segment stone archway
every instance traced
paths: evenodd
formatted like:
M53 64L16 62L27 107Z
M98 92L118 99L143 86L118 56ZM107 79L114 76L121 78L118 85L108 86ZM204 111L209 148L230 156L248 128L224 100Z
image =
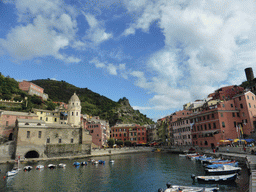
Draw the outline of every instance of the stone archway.
M10 141L13 140L13 133L10 133L9 136L8 140Z
M33 150L32 151L28 151L25 155L25 158L39 158L39 153L37 151Z

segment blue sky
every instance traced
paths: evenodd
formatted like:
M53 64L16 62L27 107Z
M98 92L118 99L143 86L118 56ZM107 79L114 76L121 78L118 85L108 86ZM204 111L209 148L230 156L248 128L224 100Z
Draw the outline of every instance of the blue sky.
M244 68L255 66L256 41L255 24L256 19L255 4L254 0L235 1L224 1L196 0L192 1L182 0L81 0L74 1L68 0L42 0L38 1L30 0L5 0L0 2L0 50L1 74L12 77L19 81L24 80L47 79L63 80L78 87L90 89L115 101L123 97L128 98L132 107L139 110L150 118L156 120L182 108L183 104L199 99L205 99L207 95L220 87L230 85L237 85L246 80Z

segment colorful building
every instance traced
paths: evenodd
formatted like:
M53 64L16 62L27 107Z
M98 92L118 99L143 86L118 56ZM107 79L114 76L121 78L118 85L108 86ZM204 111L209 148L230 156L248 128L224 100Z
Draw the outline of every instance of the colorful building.
M48 94L46 94L44 93L44 89L37 85L36 85L33 83L23 80L22 82L19 82L19 89L20 89L26 92L30 95L36 95L40 97L42 97L43 100L47 100L48 98Z
M111 130L110 137L116 140L122 140L124 143L126 140L131 141L132 144L143 144L147 143L147 131L145 126L142 126L134 124L118 124L113 127L111 127Z

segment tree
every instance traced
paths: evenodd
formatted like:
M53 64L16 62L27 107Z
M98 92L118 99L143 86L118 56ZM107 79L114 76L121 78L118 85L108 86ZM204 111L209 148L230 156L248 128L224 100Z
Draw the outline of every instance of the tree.
M57 105L51 101L50 101L48 102L47 103L47 110L55 110L55 109Z
M115 143L119 146L123 145L123 141L121 140L117 140Z
M124 145L127 146L131 146L131 141L127 140L125 142L124 140Z
M109 147L113 148L114 143L115 145L115 140L111 138L109 139L108 139L107 143Z

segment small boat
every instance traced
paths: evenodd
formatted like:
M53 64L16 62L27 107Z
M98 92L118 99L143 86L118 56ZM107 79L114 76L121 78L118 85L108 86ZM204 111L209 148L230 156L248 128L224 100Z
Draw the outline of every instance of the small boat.
M62 163L61 162L58 166L61 168L65 168L66 166L66 164Z
M87 161L93 163L95 160L94 159L90 159Z
M48 168L53 169L57 168L55 167L57 166L53 164L49 164L48 167Z
M86 163L88 162L85 161L81 162L82 167L83 166L88 164Z
M195 183L196 179L198 182L209 183L217 183L226 182L224 183L231 182L235 182L235 181L237 178L238 174L237 173L226 175L205 176L199 176L191 175L191 177Z
M114 160L110 160L109 163L114 163Z
M99 164L99 161L95 160L93 163L94 165Z
M225 164L234 163L237 161L225 160L221 160L223 161L218 161L214 162L216 161L209 163L212 164Z
M97 161L100 163L98 164L102 164L105 165L105 161L101 160Z
M32 166L26 166L23 168L24 171L28 171L32 170Z
M166 184L167 188L167 189L163 191L164 190L159 189L158 192L216 192L220 189L217 187L208 187L210 188L202 187L187 186L177 185L172 185L168 183Z
M207 165L206 168L211 169L215 169L219 167L223 167L225 165L229 165L234 167L238 167L239 163L237 162L233 163L223 164L215 164Z
M219 167L215 169L205 169L206 174L215 175L225 175L229 174L238 173L242 170L241 169L240 167L236 167L228 165L224 165L221 167Z
M36 168L38 170L44 169L44 166L42 165L37 165Z
M6 176L9 176L7 177L12 176L18 173L19 169L15 168L10 171L7 171Z
M79 166L81 164L78 162L74 162L73 165L75 166Z

